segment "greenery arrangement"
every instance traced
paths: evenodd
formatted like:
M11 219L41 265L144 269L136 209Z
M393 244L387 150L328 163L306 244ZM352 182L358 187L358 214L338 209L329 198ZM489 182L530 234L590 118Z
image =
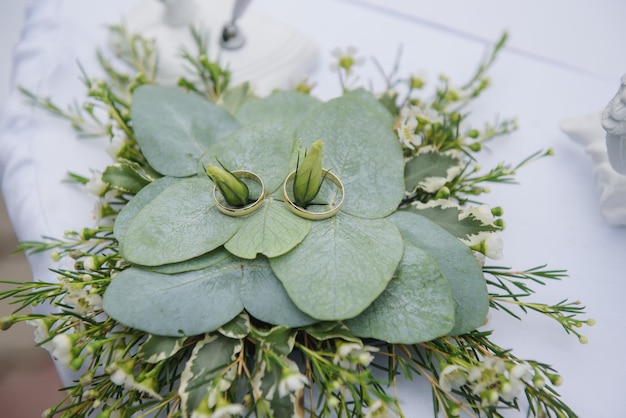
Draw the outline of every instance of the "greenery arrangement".
M400 380L425 379L432 388L434 415L499 417L508 410L526 410L535 417L576 417L555 391L562 378L549 364L517 358L511 350L496 346L483 326L489 309L502 310L518 318L530 310L548 316L585 343L579 328L594 321L580 318L585 308L566 300L553 305L531 301L532 285L564 277L565 272L543 266L520 271L484 263L501 257L502 209L479 204L488 183L512 183L517 169L552 152L542 150L514 166L503 163L485 172L476 160L484 142L515 130L514 119L471 129L466 107L489 86L487 71L507 39L504 35L468 82L458 88L442 75L431 98L422 97L425 83L421 78L385 75L387 90L376 93L356 86L355 71L360 61L353 50L337 51L336 67L344 94L325 103L313 97L309 83L257 98L247 83L231 87L229 71L208 58L206 38L194 30L197 50L182 53L189 75L181 76L177 87L156 84L157 54L152 42L113 26L118 60L110 62L99 55L106 79L84 78L88 96L84 104L67 110L25 91L35 102L68 121L83 135L109 136L112 164L90 177L71 172L70 178L98 197L98 224L39 242L22 242L21 251L50 252L53 260L73 259L73 269L55 269L59 283L18 283L0 296L16 304L15 314L1 319L2 330L24 320L35 326L35 342L50 351L59 364L77 373L64 401L44 412L44 416L80 417L147 416L188 417L260 416L276 417L307 416L369 417L404 416L394 389ZM32 305L54 307L48 315L24 313Z

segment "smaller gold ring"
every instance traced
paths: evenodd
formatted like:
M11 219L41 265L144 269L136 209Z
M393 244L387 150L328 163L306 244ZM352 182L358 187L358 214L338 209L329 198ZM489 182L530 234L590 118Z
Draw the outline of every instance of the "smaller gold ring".
M340 179L330 171L326 170L325 177L335 184L341 193L341 199L331 210L320 212L309 211L295 204L289 197L287 187L287 183L294 177L297 171L293 170L286 179L283 185L283 195L288 208L293 213L303 218L311 220L322 220L336 215L343 205L345 197L345 189Z
M252 180L261 185L261 193L257 200L246 206L240 208L230 207L226 206L220 202L217 196L218 189L217 185L214 186L213 193L213 198L215 205L220 212L229 216L238 217L244 216L254 212L260 208L265 197L265 187L263 181L255 174L251 172L243 170L239 170L237 171L232 171L232 174L239 178L247 178Z

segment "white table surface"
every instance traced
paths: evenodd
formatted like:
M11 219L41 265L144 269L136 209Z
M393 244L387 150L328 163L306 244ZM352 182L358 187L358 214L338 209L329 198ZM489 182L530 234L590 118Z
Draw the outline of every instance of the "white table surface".
M570 278L537 288L536 300L555 303L565 298L582 301L598 325L583 330L591 342L582 346L575 337L567 336L558 325L532 313L521 322L494 311L487 328L495 328L494 339L504 347L511 347L519 358L537 359L552 365L563 375L564 382L558 391L582 418L622 417L626 360L619 357L626 342L626 325L621 308L626 287L626 228L609 227L601 217L590 161L581 148L569 140L558 128L562 120L602 110L617 89L620 77L626 70L626 24L626 3L619 1L530 1L518 2L451 0L419 3L407 0L255 0L249 11L292 25L313 39L320 51L320 63L311 78L318 82L314 94L326 100L340 93L335 74L328 70L333 48L355 45L364 57L376 57L387 69L391 68L398 46L402 45L401 75L424 70L432 83L442 71L460 84L468 78L486 49L507 28L511 40L491 72L493 86L472 107L472 120L479 126L497 116L518 118L520 130L491 144L481 157L484 168L502 161L516 163L538 149L554 148L556 157L544 159L520 171L517 185L494 186L485 201L505 208L505 258L496 264L522 269L547 264L553 269L568 269ZM90 212L95 202L76 187L61 183L67 171L86 173L91 169L101 169L109 162L102 152L104 140L78 140L67 124L27 105L13 87L0 114L0 172L4 199L20 240L37 240L41 235L60 236L64 231L92 224ZM104 45L106 34L101 23L117 23L134 3L118 0L31 0L22 38L14 54L14 85L24 86L61 104L83 96L76 61L95 74L94 47ZM47 256L31 256L34 278L52 280ZM374 67L370 62L361 69L361 82L382 85ZM428 408L411 407L415 417L429 416ZM402 399L415 403L414 395L405 393ZM428 392L419 399L429 399Z

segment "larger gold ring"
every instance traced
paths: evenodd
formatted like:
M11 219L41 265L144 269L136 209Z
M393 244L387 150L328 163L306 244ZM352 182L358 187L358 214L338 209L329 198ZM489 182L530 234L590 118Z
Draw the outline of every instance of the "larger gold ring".
M341 199L332 209L321 212L309 211L297 205L290 199L287 188L287 184L295 175L297 171L293 170L286 179L283 185L283 195L288 208L293 213L303 218L313 220L322 220L336 215L343 205L345 197L345 189L340 179L330 171L326 170L325 177L335 184L341 193Z
M240 208L227 206L220 202L217 194L219 190L216 184L214 187L213 192L213 197L215 205L220 212L229 216L238 217L244 216L254 212L260 208L265 197L265 187L263 182L259 176L251 172L243 170L236 171L232 171L232 174L239 178L247 178L252 180L261 185L261 193L257 200L250 204Z

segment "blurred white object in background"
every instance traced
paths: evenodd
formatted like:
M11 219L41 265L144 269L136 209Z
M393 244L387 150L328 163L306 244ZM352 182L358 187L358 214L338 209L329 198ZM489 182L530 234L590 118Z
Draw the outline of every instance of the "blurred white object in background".
M155 39L159 53L159 79L161 83L174 84L181 68L184 64L181 55L181 45L191 51L196 51L190 28L192 26L208 33L208 59L215 60L232 71L232 85L248 80L254 80L253 89L259 94L267 94L276 88L288 88L312 72L317 63L318 55L316 46L310 39L294 28L260 15L251 10L245 11L249 2L239 2L219 0L140 0L124 20L126 27L130 33L141 33L144 37ZM235 49L228 49L222 46L220 41L224 26L237 21L237 28L245 38L245 43Z
M622 145L622 153L619 157L609 144L609 135L602 130L604 116L599 112L583 117L565 120L561 124L561 129L574 141L584 146L587 153L592 159L593 165L593 173L600 199L601 211L604 218L610 225L626 225L626 176L618 173L614 163L616 159L621 158L622 164L626 159L626 146ZM626 130L622 130L622 136L614 138L626 145ZM622 129L626 124L626 120L622 120ZM626 110L622 105L622 112ZM621 168L626 168L623 164Z
M621 82L618 91L608 104L602 114L602 126L606 132L606 143L608 154L608 158L611 165L618 173L626 175L626 74L621 77Z

